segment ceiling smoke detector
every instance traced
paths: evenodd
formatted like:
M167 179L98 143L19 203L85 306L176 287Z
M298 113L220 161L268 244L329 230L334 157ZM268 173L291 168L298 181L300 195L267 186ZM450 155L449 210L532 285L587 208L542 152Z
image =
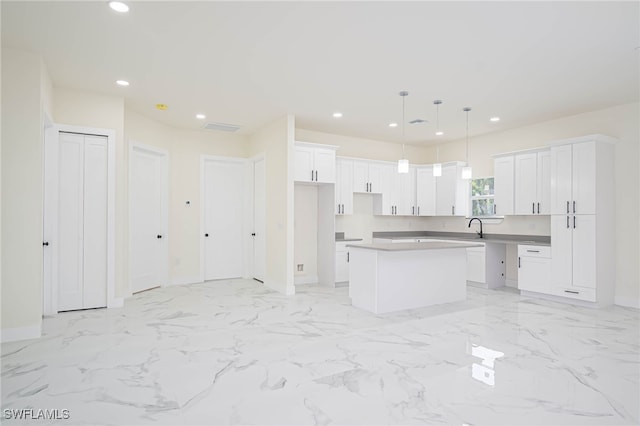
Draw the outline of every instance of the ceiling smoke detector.
M203 126L203 128L209 130L213 130L229 132L235 132L240 129L240 126L231 124L221 123L208 123Z

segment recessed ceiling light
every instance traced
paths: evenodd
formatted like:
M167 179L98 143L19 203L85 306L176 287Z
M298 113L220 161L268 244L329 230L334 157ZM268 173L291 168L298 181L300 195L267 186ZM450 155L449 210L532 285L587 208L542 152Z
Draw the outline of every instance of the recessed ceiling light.
M117 1L111 1L110 3L109 1L109 6L115 11L122 13L125 13L129 11L129 7L125 3Z
M434 135L441 136L445 133L442 131L438 131L434 133L436 134Z
M196 114L196 118L199 119L204 119L207 117L203 114Z
M498 116L495 117L491 117L490 120L492 122L496 122L500 121L500 117L496 117Z
M116 83L117 85L122 86L128 86L131 84L127 81L123 80L117 80Z
M388 126L394 128L398 126L398 123L394 122L391 123L390 122Z
M340 112L334 112L333 115L334 118L340 118L344 115Z

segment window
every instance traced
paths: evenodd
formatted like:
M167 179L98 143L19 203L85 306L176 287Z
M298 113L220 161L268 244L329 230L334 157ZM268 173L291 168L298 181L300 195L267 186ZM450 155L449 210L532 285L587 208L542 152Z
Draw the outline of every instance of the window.
M486 178L471 179L471 216L476 216L487 217L494 216L494 177L488 177Z

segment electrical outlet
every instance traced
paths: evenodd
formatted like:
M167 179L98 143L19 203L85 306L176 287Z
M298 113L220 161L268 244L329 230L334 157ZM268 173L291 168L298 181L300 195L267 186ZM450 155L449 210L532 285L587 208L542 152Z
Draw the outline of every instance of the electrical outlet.
M299 272L303 272L304 268L304 264L297 264L297 271Z

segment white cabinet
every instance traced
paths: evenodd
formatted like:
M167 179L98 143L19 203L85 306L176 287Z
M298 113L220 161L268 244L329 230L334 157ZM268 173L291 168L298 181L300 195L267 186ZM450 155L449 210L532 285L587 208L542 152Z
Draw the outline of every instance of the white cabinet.
M381 174L382 172L384 163L375 161L359 160L353 160L353 192L363 192L373 194L380 194L382 190L380 185L382 180Z
M345 246L356 244L361 244L361 241L352 241L344 242L336 242L335 265L335 282L338 283L349 282L349 262L350 258L349 249Z
M336 163L335 154L337 147L328 145L314 144L303 142L296 142L295 147L295 158L294 163L295 167L294 176L294 181L301 182L335 183L336 175Z
M515 155L515 201L514 214L521 215L550 214L550 152L547 150L544 151L520 153Z
M418 166L416 169L416 202L417 206L416 215L421 216L435 216L436 190L436 177L433 176L433 166Z
M551 172L551 236L552 252L551 261L550 294L578 299L605 305L613 303L615 279L615 233L613 145L614 139L599 135L594 135L558 142L552 145L550 166Z
M402 174L397 173L397 180L398 182L397 187L399 191L396 201L396 214L407 216L417 215L416 200L416 168L410 165L408 173Z
M494 158L494 214L501 216L510 215L514 214L514 187L515 159L513 155L508 155Z
M543 293L548 293L551 273L551 248L548 246L526 245L518 245L518 288L521 290Z
M416 214L416 168L410 166L408 173L404 174L398 173L396 163L382 163L381 167L380 179L381 197L374 199L374 206L373 210L375 215L411 216Z
M478 283L485 284L486 280L486 262L485 247L474 247L470 248L467 248L467 281Z
M445 163L442 167L442 176L436 178L436 215L441 216L466 216L468 211L469 189L469 180L461 179L461 174L464 163L459 162L453 163Z
M342 158L338 158L336 161L336 176L335 199L335 214L340 215L348 214L353 214L353 170L354 164L353 160Z

